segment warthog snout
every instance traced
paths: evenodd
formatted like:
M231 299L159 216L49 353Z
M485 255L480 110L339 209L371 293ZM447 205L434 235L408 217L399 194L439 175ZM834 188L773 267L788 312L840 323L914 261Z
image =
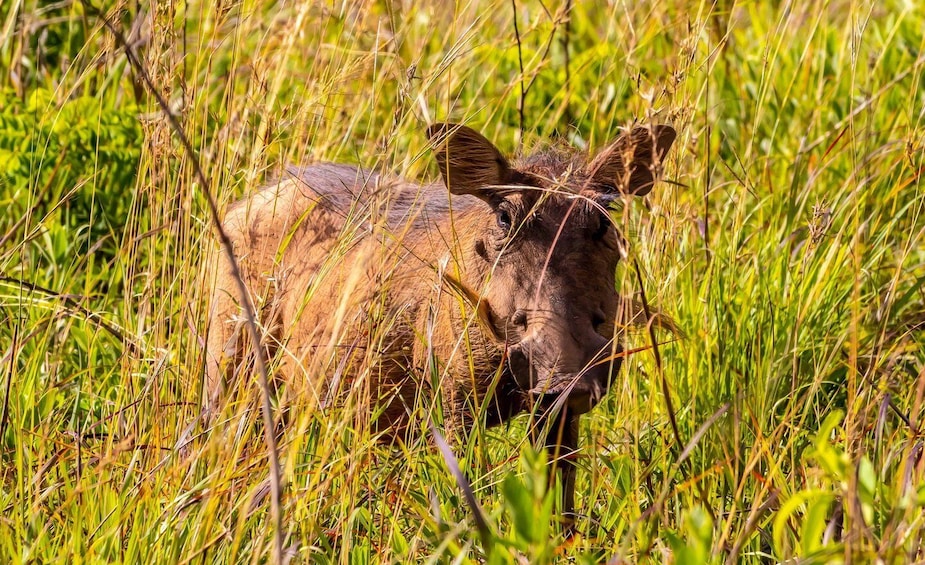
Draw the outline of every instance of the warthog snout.
M583 322L575 320L568 324L548 321L536 324L528 329L521 340L509 348L508 361L513 377L522 389L543 400L542 404L555 403L568 408L575 414L584 414L598 403L609 388L613 375L618 373L621 361L618 355L622 348L618 343L601 335L596 329L606 325L603 312L599 312Z

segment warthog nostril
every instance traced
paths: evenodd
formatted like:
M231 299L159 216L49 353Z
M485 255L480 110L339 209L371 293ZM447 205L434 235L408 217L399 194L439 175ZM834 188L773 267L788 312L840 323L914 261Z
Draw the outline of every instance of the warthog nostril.
M597 330L607 321L604 312L599 309L592 313L592 327Z

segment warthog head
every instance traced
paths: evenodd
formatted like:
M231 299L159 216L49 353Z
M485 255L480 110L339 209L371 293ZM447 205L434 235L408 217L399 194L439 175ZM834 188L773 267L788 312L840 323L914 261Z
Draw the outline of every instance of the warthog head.
M490 141L470 128L454 124L434 124L428 130L445 183L452 195L473 195L485 203L484 209L477 209L475 219L465 224L468 233L457 233L464 246L470 246L487 275L479 294L488 327L507 352L506 369L520 388L547 402L558 402L576 414L587 412L600 400L620 366L620 346L615 337L615 325L620 299L615 286L615 271L621 255L621 238L608 211L608 206L623 195L646 195L658 177L662 160L675 139L675 131L669 126L636 127L622 136L588 162L581 156L558 151L542 152L512 165Z

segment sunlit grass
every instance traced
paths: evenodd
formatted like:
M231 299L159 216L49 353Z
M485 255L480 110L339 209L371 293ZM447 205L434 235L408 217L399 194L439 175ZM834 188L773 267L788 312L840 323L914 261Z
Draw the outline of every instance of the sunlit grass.
M619 216L631 249L617 276L624 294L639 296L633 262L639 263L647 301L673 318L687 338L660 345L661 373L648 350L631 357L604 403L584 418L577 490L581 537L565 543L544 511L543 464L527 449L526 421L479 431L457 453L493 528L494 544L486 547L443 459L426 439L391 448L377 443L364 413L349 406L324 409L302 397L292 400L279 447L284 480L284 537L287 554L303 562L538 560L724 562L853 560L901 563L923 560L925 483L921 451L925 388L925 202L922 183L925 106L925 11L912 2L699 3L485 2L291 4L249 0L231 4L158 2L154 7L107 3L193 144L222 206L280 175L285 164L326 160L378 166L415 179L436 179L423 130L434 120L467 121L504 149L528 151L553 139L598 149L634 119L671 122L680 134L666 167L667 182ZM0 561L258 562L270 559L274 529L269 518L268 465L255 380L249 374L214 421L200 422L206 283L202 274L210 221L191 161L112 38L80 4L52 5L28 0L0 6L0 406ZM630 346L650 346L647 332L632 331ZM520 46L515 41L512 4L516 4ZM534 530L523 528L524 512L535 517ZM525 129L519 132L522 85ZM678 413L667 413L665 389Z

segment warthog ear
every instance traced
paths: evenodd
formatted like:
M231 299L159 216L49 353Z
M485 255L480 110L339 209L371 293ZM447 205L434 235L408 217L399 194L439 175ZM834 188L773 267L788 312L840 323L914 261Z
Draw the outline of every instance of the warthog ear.
M665 125L636 127L630 132L622 135L593 159L586 169L589 179L590 188L609 194L613 193L632 194L641 196L649 193L657 179L662 162L676 137L676 132L672 127Z
M450 123L437 123L428 127L427 134L430 141L445 183L450 192L454 195L471 194L488 201L491 197L491 186L504 184L509 176L510 166L499 150L486 138L471 128L462 125Z

